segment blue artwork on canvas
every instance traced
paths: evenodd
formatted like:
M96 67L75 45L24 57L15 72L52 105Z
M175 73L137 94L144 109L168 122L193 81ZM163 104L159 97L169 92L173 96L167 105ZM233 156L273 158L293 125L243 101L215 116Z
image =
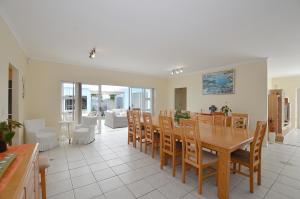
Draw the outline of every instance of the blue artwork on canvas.
M234 74L234 70L229 70L225 71L211 73L208 73L203 75L203 83L202 81L203 89L203 93L204 95L215 94L234 94L234 78L235 78Z

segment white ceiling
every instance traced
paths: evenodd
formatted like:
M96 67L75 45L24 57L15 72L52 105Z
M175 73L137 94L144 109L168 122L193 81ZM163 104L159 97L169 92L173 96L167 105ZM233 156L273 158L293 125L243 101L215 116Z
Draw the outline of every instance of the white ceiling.
M203 68L226 65L254 60L262 58L269 58L271 76L278 76L296 74L300 74L300 0L21 0L0 0L0 7L2 15L13 31L28 57L49 61L107 68L115 70L128 71L158 75L168 75L170 70L181 64L185 66L187 71L194 71ZM88 59L88 52L93 46L97 46L97 55L94 60Z

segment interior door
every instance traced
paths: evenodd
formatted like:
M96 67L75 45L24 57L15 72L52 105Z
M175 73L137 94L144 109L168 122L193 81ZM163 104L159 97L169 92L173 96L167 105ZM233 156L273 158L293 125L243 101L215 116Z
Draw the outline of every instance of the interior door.
M175 110L187 110L187 88L185 87L183 88L175 88Z

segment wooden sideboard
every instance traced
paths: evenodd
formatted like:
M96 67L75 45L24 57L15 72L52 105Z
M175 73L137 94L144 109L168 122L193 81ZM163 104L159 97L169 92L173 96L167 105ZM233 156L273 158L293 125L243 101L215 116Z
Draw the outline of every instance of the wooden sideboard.
M39 172L38 157L39 153L38 148L38 144L34 145L35 144L26 144L10 147L6 153L16 153L17 157L11 165L5 174L0 180L0 199L39 199ZM0 158L4 156L4 153L0 153Z

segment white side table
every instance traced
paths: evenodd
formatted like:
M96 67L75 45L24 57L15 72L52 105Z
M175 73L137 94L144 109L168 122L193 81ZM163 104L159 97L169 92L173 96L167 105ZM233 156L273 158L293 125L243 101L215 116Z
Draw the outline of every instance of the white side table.
M71 142L71 137L70 130L70 126L74 124L76 122L74 121L59 121L59 124L62 126L66 126L67 128L67 134L69 141L69 145Z

